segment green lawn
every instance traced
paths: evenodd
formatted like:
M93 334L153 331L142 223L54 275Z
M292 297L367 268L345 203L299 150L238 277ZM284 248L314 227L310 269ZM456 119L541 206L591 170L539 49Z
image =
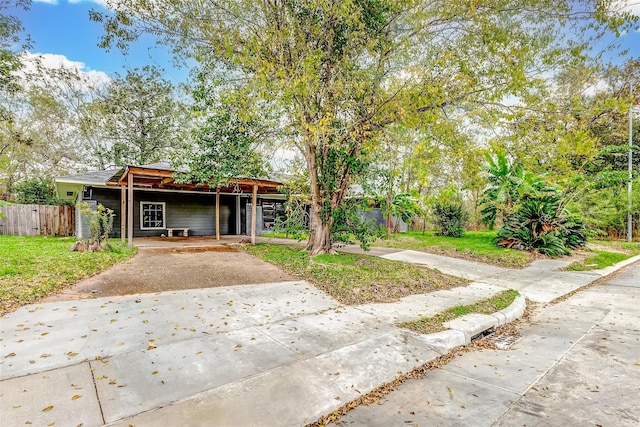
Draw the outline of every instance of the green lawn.
M575 271L585 271L606 268L631 257L640 254L640 243L635 242L613 241L594 240L589 242L587 247L594 255L580 261L575 262L568 266L566 270Z
M433 231L423 232L412 232L392 235L387 239L379 239L372 246L409 249L478 261L511 268L519 268L525 266L535 259L535 255L528 252L502 248L495 245L494 240L496 236L496 231L467 231L463 237L459 238L436 236Z
M24 237L0 235L0 310L2 314L19 306L35 301L39 298L49 295L81 279L97 273L119 262L132 256L137 252L136 248L130 249L121 245L120 240L113 240L109 242L114 251L93 253L83 252L71 252L70 249L76 238L59 238L35 236Z
M425 318L415 321L402 323L398 326L420 333L428 334L444 330L443 323L471 313L490 314L503 309L509 306L519 294L518 291L510 289L502 292L494 296L470 305L463 305L452 307L430 318Z
M372 256L340 253L335 255L325 254L311 258L306 251L298 246L267 244L246 247L247 252L284 269L287 273L315 283L320 288L344 304L357 304L395 301L407 295L425 293L437 290L467 285L468 281L446 275L431 269Z

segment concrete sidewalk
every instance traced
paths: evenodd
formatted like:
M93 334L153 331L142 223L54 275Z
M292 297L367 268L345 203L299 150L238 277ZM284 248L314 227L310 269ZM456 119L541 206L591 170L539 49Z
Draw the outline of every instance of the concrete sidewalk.
M524 308L522 299L506 312L480 319L460 320L453 331L424 337L396 327L395 322L427 316L459 304L469 304L512 287L539 301L549 300L600 277L604 272L579 274L558 271L559 264L535 264L522 271L487 268L458 260L434 258L412 251L379 250L378 255L456 272L463 277L476 276L476 281L465 287L405 298L397 303L344 307L304 281L238 286L39 304L24 307L2 318L2 348L0 363L0 425L44 425L148 425L304 425L403 373L469 340L479 327L501 324L518 316Z

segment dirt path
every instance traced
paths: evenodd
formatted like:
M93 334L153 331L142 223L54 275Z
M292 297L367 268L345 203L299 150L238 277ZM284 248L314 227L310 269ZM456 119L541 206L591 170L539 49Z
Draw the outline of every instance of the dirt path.
M226 246L213 246L209 247L179 248L167 248L159 249L141 248L135 257L110 269L79 282L64 291L46 298L42 302L143 293L152 293L177 290L287 281L295 279L273 265L260 260L241 250Z

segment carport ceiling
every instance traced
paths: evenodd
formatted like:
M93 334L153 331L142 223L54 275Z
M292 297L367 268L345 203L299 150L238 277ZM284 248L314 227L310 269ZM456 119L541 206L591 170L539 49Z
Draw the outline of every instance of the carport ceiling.
M152 169L140 167L127 167L123 174L109 182L110 185L127 186L129 174L133 175L133 188L145 188L188 191L199 192L215 192L217 188L207 185L203 185L192 183L176 183L174 180L174 171L159 169ZM275 181L263 179L239 178L234 178L225 186L219 186L221 193L252 193L254 185L258 185L258 194L279 194L278 187L282 186L282 183Z

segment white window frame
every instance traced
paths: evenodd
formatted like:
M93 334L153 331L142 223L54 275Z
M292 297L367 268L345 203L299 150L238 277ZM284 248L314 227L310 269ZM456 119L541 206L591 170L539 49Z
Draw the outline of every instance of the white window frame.
M166 229L167 219L166 204L165 202L145 201L140 201L140 230L159 230ZM144 224L144 211L143 204L158 205L162 205L163 219L163 223L161 227L146 227L142 224Z

